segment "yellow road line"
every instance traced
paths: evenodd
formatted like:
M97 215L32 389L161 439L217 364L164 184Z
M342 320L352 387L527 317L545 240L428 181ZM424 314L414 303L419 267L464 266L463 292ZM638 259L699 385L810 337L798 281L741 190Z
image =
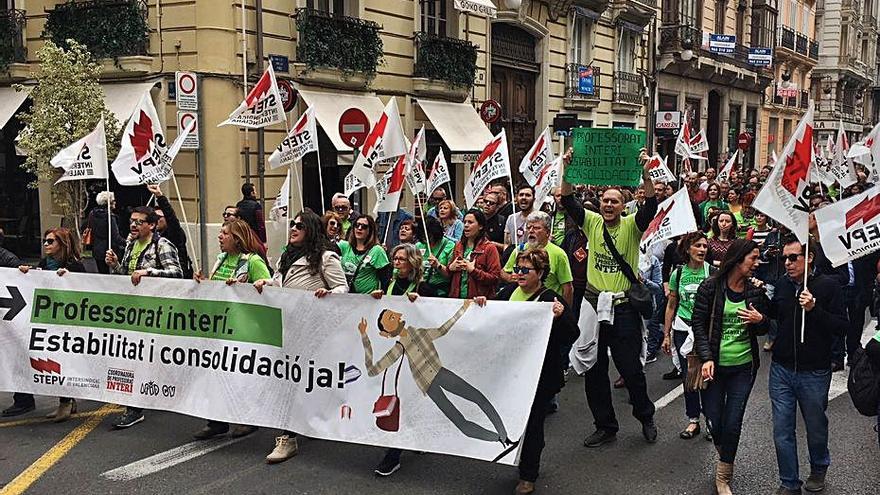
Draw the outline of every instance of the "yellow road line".
M0 490L0 495L19 495L23 493L55 464L102 422L104 418L117 410L116 406L108 404L103 406L67 435L8 484Z
M0 422L0 428L14 427L19 426L54 422L54 419L48 418L39 417L35 418L30 418L19 420ZM102 413L101 409L100 410L90 411L72 414L70 419L87 418ZM121 413L125 408L115 408L110 411L110 413Z

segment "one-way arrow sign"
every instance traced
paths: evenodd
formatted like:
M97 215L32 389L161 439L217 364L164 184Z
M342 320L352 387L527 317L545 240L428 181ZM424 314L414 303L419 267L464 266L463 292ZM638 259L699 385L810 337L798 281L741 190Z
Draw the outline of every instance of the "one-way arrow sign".
M0 298L0 308L9 308L3 319L7 321L10 321L16 317L25 307L26 303L18 288L13 286L6 286L11 298Z

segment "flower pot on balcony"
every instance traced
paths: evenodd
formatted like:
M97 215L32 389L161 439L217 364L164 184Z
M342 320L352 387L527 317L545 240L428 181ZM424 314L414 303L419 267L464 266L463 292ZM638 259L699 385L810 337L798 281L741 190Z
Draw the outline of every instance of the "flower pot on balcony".
M365 89L369 83L369 79L362 73L342 71L341 69L321 67L309 68L305 63L294 63L292 66L292 73L293 79L304 84L315 86L354 90Z
M18 82L31 78L31 69L29 64L25 63L9 63L5 71L0 72L0 81L5 82Z
M460 103L465 101L470 92L470 88L462 86L454 86L445 81L421 77L412 77L413 87L413 93L419 96L432 97L436 97Z
M153 58L149 56L135 55L137 56L124 56L115 58L104 58L100 60L102 67L102 77L130 77L144 75L151 71Z

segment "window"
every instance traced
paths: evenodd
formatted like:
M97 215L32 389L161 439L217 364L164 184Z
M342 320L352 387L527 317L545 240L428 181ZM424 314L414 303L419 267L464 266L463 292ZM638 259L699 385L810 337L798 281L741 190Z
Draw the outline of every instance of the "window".
M592 55L593 39L593 29L594 25L593 21L585 16L575 13L572 17L572 32L570 38L570 42L569 59L570 63L584 65L591 64L593 59Z
M448 36L447 27L447 0L419 0L420 12L421 31L443 37Z
M792 29L796 29L797 23L796 18L798 7L797 0L790 0L789 7L789 25Z
M714 34L725 34L725 25L727 5L727 0L716 0L715 5L715 17Z
M849 26L848 24L841 25L840 48L840 56L844 57L848 56L850 51L849 46L848 36Z
M665 94L660 93L658 97L658 109L662 111L675 111L677 108L677 95Z
M777 143L781 141L781 136L778 136L778 118L770 118L768 132L769 132L768 139L768 155L771 155L773 151L777 151Z
M810 21L810 10L807 5L803 5L802 29L801 32L805 35L809 36L810 26L809 19Z
M340 16L345 15L345 4L344 0L307 0L306 4L307 8Z
M637 42L636 35L626 30L618 30L618 44L617 63L616 70L622 72L635 73L635 57Z
M751 46L756 47L771 48L775 47L775 36L777 21L777 14L775 0L754 0L752 7L752 13Z
M694 131L691 133L695 133L697 129L700 129L701 121L700 111L701 101L698 99L686 98L684 111L685 113L684 117Z

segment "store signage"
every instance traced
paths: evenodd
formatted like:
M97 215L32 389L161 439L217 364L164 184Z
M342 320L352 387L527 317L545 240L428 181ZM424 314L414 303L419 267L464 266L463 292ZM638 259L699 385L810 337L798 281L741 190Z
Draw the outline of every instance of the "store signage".
M655 127L656 135L661 136L677 136L681 126L681 112L677 111L657 111L655 115Z
M594 80L593 67L585 66L578 66L578 93L584 95L594 95Z
M735 35L715 34L710 34L709 47L710 52L721 54L733 54L735 50L737 40Z
M771 48L749 48L748 63L753 66L760 67L768 67L772 65L773 51Z

